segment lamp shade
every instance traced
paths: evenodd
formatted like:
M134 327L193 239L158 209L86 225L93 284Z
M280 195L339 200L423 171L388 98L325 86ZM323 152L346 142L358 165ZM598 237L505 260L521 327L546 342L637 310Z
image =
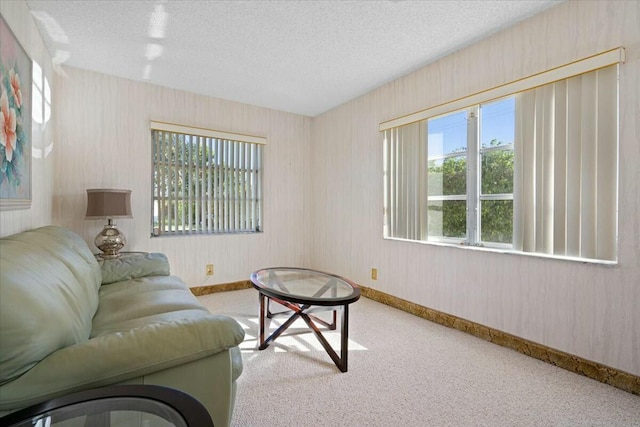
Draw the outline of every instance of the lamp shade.
M131 190L111 189L87 189L87 202L86 219L101 219L124 218L132 218L131 205Z

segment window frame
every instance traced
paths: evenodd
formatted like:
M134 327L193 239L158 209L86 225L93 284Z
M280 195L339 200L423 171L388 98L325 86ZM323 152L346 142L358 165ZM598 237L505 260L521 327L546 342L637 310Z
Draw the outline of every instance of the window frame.
M472 108L468 107L429 118L424 120L426 129L424 143L426 146L425 152L427 153L426 175L429 176L429 166L428 162L432 161L443 160L443 166L447 159L458 158L464 157L466 164L465 178L466 194L444 195L426 195L428 207L430 201L464 201L467 213L471 202L469 195L469 168L470 154L469 143L470 141L469 128L470 115L472 114ZM462 112L465 112L466 130L466 146L464 151L453 151L431 157L429 157L429 120L435 120ZM425 230L421 239L423 241L430 241L442 243L459 244L463 245L467 243L469 237L468 230L468 213L466 216L466 232L464 237L455 237L430 235L428 214L429 216L429 207L424 214L428 216L425 220Z

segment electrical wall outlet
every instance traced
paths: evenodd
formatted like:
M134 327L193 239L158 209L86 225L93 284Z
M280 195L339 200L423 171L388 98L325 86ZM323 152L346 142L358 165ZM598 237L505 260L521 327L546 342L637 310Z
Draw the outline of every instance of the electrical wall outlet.
M206 267L206 275L208 276L212 276L214 273L214 265L212 264L207 264Z
M377 275L378 273L376 268L372 268L371 271L371 279L373 280L377 280Z

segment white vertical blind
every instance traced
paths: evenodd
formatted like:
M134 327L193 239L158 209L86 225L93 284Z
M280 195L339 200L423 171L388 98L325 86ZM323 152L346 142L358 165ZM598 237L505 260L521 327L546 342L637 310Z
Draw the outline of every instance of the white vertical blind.
M385 186L386 190L385 210L387 230L387 237L398 237L418 240L422 238L422 229L425 223L421 217L421 211L427 212L420 206L424 204L422 196L425 191L425 183L415 178L422 176L420 163L424 160L423 148L425 144L424 123L419 122L396 128L386 130L383 134L385 150Z
M531 90L516 95L516 149L515 178L514 249L524 251L591 259L616 260L617 200L617 166L618 150L617 119L618 105L617 64Z
M265 140L258 137L248 137L252 142L227 138L234 134L220 133L221 137L216 137L216 131L208 131L200 129L152 122L153 166L153 235L205 233L223 233L256 232L262 229L261 188L262 148Z

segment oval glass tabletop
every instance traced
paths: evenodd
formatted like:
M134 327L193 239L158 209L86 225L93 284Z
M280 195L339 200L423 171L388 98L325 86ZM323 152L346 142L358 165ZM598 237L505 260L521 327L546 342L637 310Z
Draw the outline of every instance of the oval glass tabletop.
M305 303L316 305L324 305L347 304L358 300L360 296L360 289L356 284L347 279L333 274L307 269L281 267L258 270L250 276L254 287L266 295L275 298L282 298L292 302Z

